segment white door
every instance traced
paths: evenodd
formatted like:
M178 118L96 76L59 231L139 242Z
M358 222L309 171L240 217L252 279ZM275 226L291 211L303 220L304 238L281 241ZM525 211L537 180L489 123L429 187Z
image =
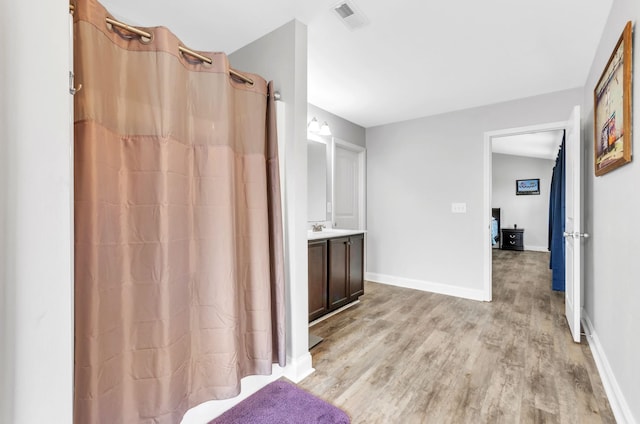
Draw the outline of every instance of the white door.
M566 129L565 160L566 173L565 210L565 238L566 254L565 265L566 269L565 284L565 312L574 342L580 342L580 329L582 274L582 252L581 245L583 237L589 237L581 232L582 228L581 217L581 170L580 107L575 106L567 123Z
M355 151L335 144L334 169L334 227L344 229L361 229L360 223L361 209L361 197L363 194L361 188L361 175L362 171L361 167L360 158L361 152Z

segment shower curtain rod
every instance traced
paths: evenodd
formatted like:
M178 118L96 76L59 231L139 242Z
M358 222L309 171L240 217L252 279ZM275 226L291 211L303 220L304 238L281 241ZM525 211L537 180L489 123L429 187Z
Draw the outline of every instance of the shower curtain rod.
M141 37L152 39L152 34L108 17L104 18L106 23L124 29ZM200 54L192 50L182 46L178 46L179 51L183 54L189 55L201 61L210 64L214 63L212 59L206 56ZM229 68L229 74L234 77L248 84L253 85L254 81L250 78L238 72L231 68ZM69 11L72 15L75 11L75 7L73 4L69 4Z

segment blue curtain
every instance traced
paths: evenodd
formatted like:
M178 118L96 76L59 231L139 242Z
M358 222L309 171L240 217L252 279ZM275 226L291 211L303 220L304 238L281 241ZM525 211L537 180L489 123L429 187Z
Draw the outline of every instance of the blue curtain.
M552 271L552 290L565 291L565 244L563 234L565 227L565 138L563 134L563 140L556 161L553 171L550 193L549 214L549 239L550 261L550 268Z

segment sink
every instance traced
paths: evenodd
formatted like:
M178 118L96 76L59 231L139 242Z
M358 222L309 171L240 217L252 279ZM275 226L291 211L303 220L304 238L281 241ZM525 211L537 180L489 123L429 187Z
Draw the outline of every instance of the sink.
M308 230L308 240L313 240L327 238L332 238L337 237L364 233L365 231L361 230L341 229L337 229L332 228L328 229L324 229L320 231L315 232L311 230Z

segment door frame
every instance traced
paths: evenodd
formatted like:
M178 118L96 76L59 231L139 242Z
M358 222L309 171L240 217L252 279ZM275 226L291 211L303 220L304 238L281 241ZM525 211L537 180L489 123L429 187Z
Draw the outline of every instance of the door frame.
M484 162L483 167L484 171L483 180L483 196L484 202L483 222L486 223L484 230L483 240L485 240L483 254L484 271L483 274L483 301L492 301L492 247L489 241L491 238L491 219L492 197L492 142L493 138L505 136L511 136L566 129L567 121L555 122L493 131L485 132L484 135L483 148Z
M337 147L357 153L359 170L358 181L359 196L358 205L359 210L358 212L359 230L366 230L366 148L356 144L334 137L333 136L330 150L331 158L330 162L331 166L331 225L335 226L335 155Z

